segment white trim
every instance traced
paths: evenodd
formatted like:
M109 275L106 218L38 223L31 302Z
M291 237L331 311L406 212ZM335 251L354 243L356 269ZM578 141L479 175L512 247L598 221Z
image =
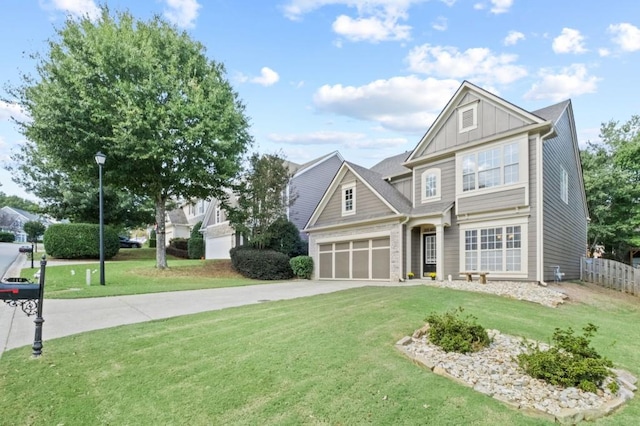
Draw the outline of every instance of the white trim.
M330 243L351 241L373 239L384 237L391 237L391 230L387 231L382 231L366 233L358 234L360 233L355 234L339 236L320 238L315 240L316 244L325 244Z
M342 216L346 216L355 215L356 211L356 181L351 182L347 183L341 185L341 206ZM348 190L351 190L351 209L349 210L346 209L346 202L345 195Z
M561 166L560 187L560 197L562 201L566 204L569 204L569 186L568 173L563 166L562 168Z
M458 129L459 133L464 133L476 129L478 126L478 115L477 111L479 102L479 100L477 100L468 105L466 105L458 108L457 112L458 116ZM463 118L464 114L469 111L473 112L472 113L472 124L468 126L464 126Z
M466 270L465 265L465 231L470 230L478 230L490 228L504 228L508 226L521 226L521 267L520 271L491 271L491 276L501 278L528 278L528 259L529 245L528 220L525 218L512 218L509 219L460 224L459 231L459 265L460 271ZM504 243L502 248L504 261L506 254L506 246ZM478 248L480 244L480 234L478 231ZM506 268L506 262L503 262L503 268ZM480 263L480 259L478 259L478 266ZM477 252L480 253L480 247Z
M421 195L421 202L423 203L439 201L441 200L441 169L437 168L431 168L422 172L421 177L421 185L420 189ZM436 194L433 196L426 196L426 181L429 176L435 176L436 182Z

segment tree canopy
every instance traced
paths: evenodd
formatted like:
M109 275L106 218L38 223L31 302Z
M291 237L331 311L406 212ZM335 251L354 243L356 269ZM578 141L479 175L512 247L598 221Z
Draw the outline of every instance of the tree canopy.
M220 198L240 169L240 160L252 142L244 106L226 78L223 64L207 59L203 46L157 16L146 22L137 20L127 12L112 14L104 7L98 20L68 18L49 43L48 53L37 57L37 76L23 76L23 84L10 89L9 94L29 115L30 119L16 122L28 141L14 158L17 178L23 182L32 181L34 193L44 200L55 190L47 181L66 189L97 182L98 169L93 157L99 150L108 156L103 170L105 186L127 193L132 197L147 198L154 203L157 228L157 267L166 268L164 219L166 206L169 199Z
M250 156L247 166L235 188L235 195L237 199L237 205L226 205L228 221L235 230L245 236L250 244L257 248L265 248L270 240L269 229L272 224L280 218L286 216L286 210L295 199L295 195L288 187L291 177L291 173L283 157L279 154L260 155L255 153Z
M7 195L3 192L0 191L0 208L6 206L20 209L34 213L39 212L39 207L37 203L22 198L14 195Z
M620 260L626 260L626 252L638 235L640 227L640 116L633 116L628 122L622 123L611 121L602 125L600 133L601 143L589 143L581 153L584 181L590 217L588 232L591 249L598 245L604 245L606 250Z

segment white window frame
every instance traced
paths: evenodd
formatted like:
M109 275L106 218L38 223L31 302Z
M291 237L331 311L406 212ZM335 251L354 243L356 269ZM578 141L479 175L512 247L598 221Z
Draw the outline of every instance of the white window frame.
M342 216L347 216L356 214L356 182L350 182L342 185L341 192L341 200ZM347 210L347 201L346 197L349 190L351 190L351 208Z
M437 201L441 200L441 170L438 168L432 168L424 171L421 175L421 203ZM426 192L427 186L427 182L431 177L435 178L435 195L428 196Z
M483 146L477 149L456 153L456 193L458 198L468 196L472 196L481 193L487 193L501 191L507 188L523 187L527 188L529 158L528 149L528 140L526 135ZM500 183L496 185L479 188L479 173L478 154L491 151L496 149L500 149ZM512 145L517 145L518 157L517 181L511 181L505 184L505 167L513 167L516 163L511 160L507 163L505 161L505 148ZM473 177L473 189L464 190L464 165L470 157L474 168L474 171L468 175ZM517 174L512 171L510 175Z
M569 188L568 179L568 173L563 167L561 170L561 177L560 194L562 201L567 204L569 203L568 198L568 186Z
M478 126L478 121L477 112L478 102L476 101L471 104L458 108L458 123L459 133L464 133L476 129ZM463 117L470 110L472 114L472 124L465 127Z
M467 258L466 241L467 231L476 231L474 263L476 267L471 270L484 271L482 268L482 251L481 246L482 242L481 231L491 229L500 228L503 240L501 249L501 258L500 260L502 267L500 271L490 270L491 276L507 278L528 278L528 224L526 218L519 218L460 224L460 242L459 247L461 255L459 258L459 263L460 271L467 271ZM511 254L509 250L514 248L508 248L508 237L507 228L520 227L520 257L519 261L521 269L512 271L508 270Z
M221 217L222 219L222 214L221 209L219 205L216 205L215 210L215 224L219 224L222 223Z

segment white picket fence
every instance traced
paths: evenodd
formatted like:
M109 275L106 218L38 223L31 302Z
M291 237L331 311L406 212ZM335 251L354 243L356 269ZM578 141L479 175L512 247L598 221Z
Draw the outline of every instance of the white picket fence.
M583 257L581 260L581 280L599 285L608 288L613 289L633 295L640 296L640 269L613 260Z

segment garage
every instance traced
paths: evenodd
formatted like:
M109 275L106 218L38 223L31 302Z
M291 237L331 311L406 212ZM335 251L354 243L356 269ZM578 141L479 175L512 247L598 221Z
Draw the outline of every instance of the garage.
M229 250L233 247L233 243L234 235L225 235L218 237L207 237L206 240L205 255L207 259L229 259L230 255Z
M385 280L390 280L390 236L378 238L322 243L318 245L319 259L318 271L320 279Z

